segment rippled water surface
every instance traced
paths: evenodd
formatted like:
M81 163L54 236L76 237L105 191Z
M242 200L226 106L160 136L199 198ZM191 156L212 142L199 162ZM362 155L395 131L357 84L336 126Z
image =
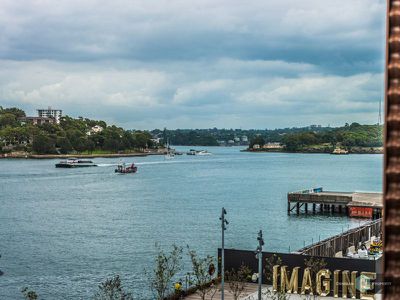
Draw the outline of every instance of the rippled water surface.
M360 221L338 216L287 216L287 192L319 186L327 190L350 191L381 191L382 155L357 155L337 156L321 154L240 153L238 148L209 148L213 156L177 156L174 160L164 161L164 157L158 156L124 159L128 162L135 161L139 168L138 174L116 175L112 164L118 163L118 159L94 159L101 167L76 169L55 169L56 160L0 160L0 269L5 273L0 278L0 299L21 299L20 288L27 286L33 288L45 299L88 299L93 295L100 281L114 274L120 274L127 288L132 289L137 299L151 299L145 280L143 269L151 265L156 241L166 248L173 243L184 246L188 244L200 253L215 255L220 244L219 214L222 206L226 207L230 223L226 235L226 246L234 248L255 249L257 230L263 229L266 240L266 250L285 251L301 248L306 243L338 233L347 228L357 226ZM183 147L178 150L189 150Z

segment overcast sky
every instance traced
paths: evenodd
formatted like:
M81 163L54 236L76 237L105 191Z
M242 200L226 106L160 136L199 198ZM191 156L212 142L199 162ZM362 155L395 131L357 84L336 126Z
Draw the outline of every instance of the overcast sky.
M252 1L220 0L117 0L110 1L80 0L0 0L0 105L21 107L32 115L36 108L51 106L63 110L65 114L100 119L128 128L146 129L159 128L272 128L313 124L340 125L346 122L374 123L378 121L379 102L383 94L385 0L338 0L332 1L310 0L256 0Z

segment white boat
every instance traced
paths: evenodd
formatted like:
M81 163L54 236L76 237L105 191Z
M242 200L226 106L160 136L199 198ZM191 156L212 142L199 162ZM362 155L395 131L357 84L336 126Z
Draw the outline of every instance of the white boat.
M165 161L166 160L174 159L175 157L175 155L173 151L172 152L169 144L169 141L167 141L167 152L164 157Z
M202 151L198 151L196 155L202 156L206 156L211 155L213 154L211 153L206 150L200 150Z

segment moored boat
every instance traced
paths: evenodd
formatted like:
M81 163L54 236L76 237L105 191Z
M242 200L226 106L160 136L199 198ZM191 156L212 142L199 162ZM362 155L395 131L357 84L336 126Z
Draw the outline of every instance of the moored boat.
M200 150L202 151L198 151L197 155L203 156L212 155L211 153L206 150Z
M196 155L196 153L197 151L193 149L191 149L185 154L190 155Z
M167 146L166 144L167 151L164 157L164 159L169 160L175 158L175 150L170 148L169 141L167 141Z
M57 168L68 168L87 167L96 167L97 165L92 162L93 161L87 160L83 160L75 158L70 158L65 161L61 161L54 166Z

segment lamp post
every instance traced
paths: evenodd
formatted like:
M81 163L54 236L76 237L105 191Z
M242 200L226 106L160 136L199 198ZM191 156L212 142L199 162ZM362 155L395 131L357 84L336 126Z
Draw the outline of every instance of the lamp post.
M264 243L262 231L261 229L258 234L257 241L258 239L259 244L256 250L256 256L258 259L258 300L261 300L262 290L262 248L264 244Z
M228 225L230 223L225 219L226 211L223 206L221 213L221 218L220 216L221 224L222 238L221 257L221 300L224 300L224 257L224 232L226 229L226 225Z

